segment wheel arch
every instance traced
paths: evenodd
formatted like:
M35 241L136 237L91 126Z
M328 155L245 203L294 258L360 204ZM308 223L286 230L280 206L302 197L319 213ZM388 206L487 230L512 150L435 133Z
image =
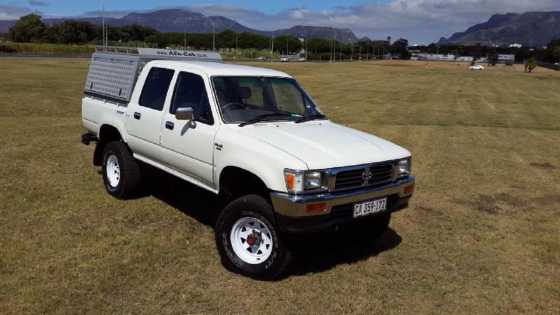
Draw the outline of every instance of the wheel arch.
M238 166L229 165L223 168L220 173L218 181L219 195L223 198L225 202L230 201L245 194L257 194L270 201L270 189L264 180L254 172Z
M103 162L103 151L106 144L113 141L121 141L126 142L124 139L122 134L119 129L111 124L106 123L101 125L99 129L98 136L99 141L96 146L94 153L94 158L93 162L95 166L100 166Z

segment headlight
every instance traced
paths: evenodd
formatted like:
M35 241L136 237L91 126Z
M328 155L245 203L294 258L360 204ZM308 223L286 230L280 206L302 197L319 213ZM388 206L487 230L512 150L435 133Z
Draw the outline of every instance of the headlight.
M300 193L304 191L323 189L323 173L319 171L300 171L285 169L284 173L285 181L288 192L295 193Z
M397 167L396 165L397 171L397 177L405 177L410 175L411 173L411 158L405 158L407 159L402 159L397 162Z

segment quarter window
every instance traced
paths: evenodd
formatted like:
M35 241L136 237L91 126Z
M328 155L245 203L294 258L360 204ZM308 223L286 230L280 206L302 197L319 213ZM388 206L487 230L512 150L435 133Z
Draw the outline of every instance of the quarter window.
M150 108L156 110L161 111L163 108L170 83L174 73L174 71L169 69L159 68L153 67L150 71L146 79L140 98L139 105Z

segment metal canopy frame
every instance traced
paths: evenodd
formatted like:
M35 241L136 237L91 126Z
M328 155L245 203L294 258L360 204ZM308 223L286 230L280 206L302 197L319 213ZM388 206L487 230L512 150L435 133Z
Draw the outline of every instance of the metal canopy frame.
M86 94L123 103L129 103L137 78L146 63L153 60L197 61L214 62L223 62L220 54L216 52L166 49L143 48L121 47L106 47L98 46L92 56L91 62L84 90Z

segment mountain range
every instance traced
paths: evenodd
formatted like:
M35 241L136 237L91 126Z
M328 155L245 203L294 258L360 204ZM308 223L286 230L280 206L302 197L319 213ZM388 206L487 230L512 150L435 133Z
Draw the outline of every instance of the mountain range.
M517 43L531 47L541 47L547 45L551 40L560 39L560 12L531 12L520 14L511 13L494 15L486 22L471 27L465 31L453 34L449 39L442 38L439 43L442 44L462 44L469 45L478 44L491 46L492 45L508 45L513 43Z
M200 13L182 9L166 9L143 13L131 13L119 18L105 18L105 22L112 26L123 26L133 24L139 24L145 26L151 27L161 32L180 32L203 33L209 33L213 31L220 32L226 30L231 30L237 32L247 32L270 36L290 35L302 38L319 38L332 39L333 37L340 42L347 43L357 42L358 38L350 29L345 29L317 26L308 26L298 25L290 28L271 31L252 29L224 16L206 16ZM102 17L74 17L72 18L47 18L43 20L46 24L51 25L60 23L66 20L74 20L85 21L101 25ZM10 27L14 25L16 21L0 21L0 33L6 33Z

